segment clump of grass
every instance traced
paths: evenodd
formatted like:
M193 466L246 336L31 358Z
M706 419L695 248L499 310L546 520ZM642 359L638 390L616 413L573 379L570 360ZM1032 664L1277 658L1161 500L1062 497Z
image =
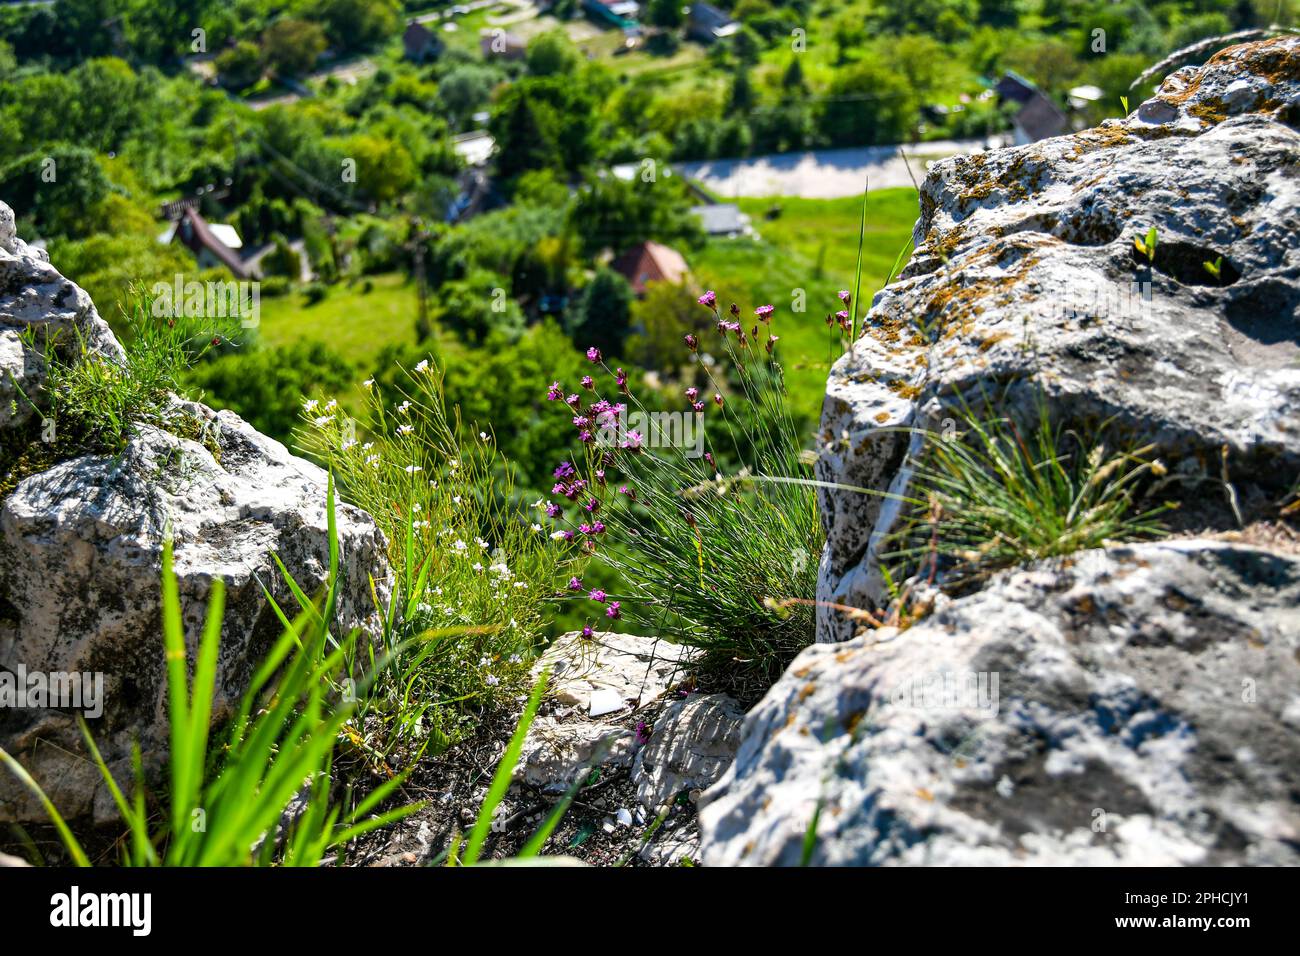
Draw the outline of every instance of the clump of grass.
M403 748L445 747L496 702L515 696L527 682L529 661L546 623L546 612L556 593L571 546L549 536L541 523L528 520L511 501L512 489L491 434L468 436L447 415L439 370L423 361L412 370L401 369L395 395L385 396L373 381L368 382L367 418L359 423L344 416L336 402L307 401L299 442L337 473L347 498L370 513L387 538L394 580L390 596L383 598L379 581L374 590L384 621L384 634L367 659L348 662L354 673L374 670L374 678L359 703L364 747L383 759Z
M136 788L128 799L109 770L83 718L80 725L88 748L114 800L125 827L121 862L133 866L318 866L328 852L345 846L349 840L415 812L419 804L373 813L405 780L397 774L349 808L331 800L331 770L335 746L353 715L353 704L339 693L343 660L354 637L337 640L330 635L339 567L332 482L329 489L330 570L323 603L288 623L281 637L258 668L219 749L209 748L209 731L225 593L220 578L214 582L191 679L187 677L187 651L170 541L163 546L162 613L170 734L167 798L160 808L147 802L139 749L135 748ZM75 864L90 866L86 853L45 793L12 756L0 749L0 759L41 800ZM300 813L288 810L302 792L307 795Z
M956 431L945 434L926 433L924 447L915 465L906 518L891 538L893 546L881 559L896 580L923 573L931 580L942 570L946 584L961 588L1001 569L1121 541L1155 538L1165 532L1159 516L1176 505L1168 502L1144 508L1139 503L1145 480L1166 474L1163 464L1149 457L1154 446L1132 447L1108 438L1109 422L1087 433L1050 423L1046 402L1039 399L1037 420L1027 431L1005 416L963 408Z
M124 359L95 350L78 330L62 339L34 325L21 332L25 349L47 356L46 379L38 396L22 396L53 426L55 434L70 439L85 451L117 451L123 446L133 425L149 424L192 438L192 427L171 397L181 392L182 375L196 360L227 337L228 329L214 326L211 320L191 317L160 317L152 315L151 300L142 287L133 288L122 315L125 326Z
M816 571L823 540L810 469L786 403L782 368L775 355L770 306L759 310L744 328L736 307L724 318L711 292L700 300L715 312L720 349L732 374L726 385L718 379L723 369L699 362L709 387L689 390L676 410L651 409L631 390L621 369L610 370L595 348L587 353L603 380L575 383L567 396L557 382L549 395L574 421L582 453L556 467L557 484L541 507L581 546L585 555L619 581L617 593L587 586L576 573L570 585L575 600L590 609L587 628L596 629L627 616L637 630L702 650L695 667L708 682L719 684L747 699L761 693L814 637ZM689 335L687 348L702 347Z

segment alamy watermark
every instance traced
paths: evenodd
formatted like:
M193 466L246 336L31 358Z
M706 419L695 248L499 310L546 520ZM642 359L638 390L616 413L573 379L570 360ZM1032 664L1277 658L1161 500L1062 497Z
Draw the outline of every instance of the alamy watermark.
M239 319L243 328L256 328L260 322L260 282L255 280L185 281L184 275L177 273L172 283L160 282L154 284L151 290L153 296L152 313L155 318L167 319L190 318L225 319Z
M926 711L974 711L989 719L999 712L999 672L938 671L918 676L897 685L891 695L892 704L903 708Z
M104 675L100 672L28 671L25 665L19 664L11 670L0 670L0 709L55 709L80 710L86 718L96 719L102 715L104 698Z
M628 410L621 406L595 415L593 439L597 447L626 449L634 452L641 449L670 448L683 450L686 458L697 459L704 456L704 415L698 412Z

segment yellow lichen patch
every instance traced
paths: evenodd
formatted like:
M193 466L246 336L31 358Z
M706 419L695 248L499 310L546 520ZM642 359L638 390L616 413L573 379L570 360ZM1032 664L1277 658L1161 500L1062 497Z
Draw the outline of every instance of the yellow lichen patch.
M883 411L878 413L874 416L874 419L877 423L882 424L888 421L890 417L888 413ZM795 675L799 677L804 675Z
M899 396L908 400L914 400L920 393L921 389L916 385L905 381L901 379L892 379L886 382L886 387Z
M1282 36L1268 40L1236 45L1220 51L1210 58L1205 66L1231 65L1261 77L1271 83L1290 81L1300 81L1300 45L1296 44L1294 37Z
M982 353L986 352L998 343L1011 337L1011 333L1007 332L1000 332L989 336L982 341L978 347L978 351Z

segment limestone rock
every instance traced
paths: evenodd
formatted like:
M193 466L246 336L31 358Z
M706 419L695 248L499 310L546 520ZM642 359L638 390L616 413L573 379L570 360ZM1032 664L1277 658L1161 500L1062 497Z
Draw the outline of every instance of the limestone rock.
M88 721L98 745L121 782L129 781L130 743L138 739L148 769L156 769L166 757L168 734L160 603L162 541L169 532L175 540L174 562L191 653L196 645L215 577L226 583L226 606L218 664L214 722L229 714L260 659L282 629L263 593L265 586L289 614L297 607L271 557L277 553L306 594L316 594L327 574L326 474L232 415L192 403L177 405L204 440L194 441L148 426L139 426L118 455L83 455L24 478L0 505L0 669L103 675L103 714ZM80 334L105 356L121 356L121 348L84 293L13 235L11 212L0 204L0 367L23 370L22 388L34 396L43 376L44 355L26 349L18 335L27 328ZM45 708L0 708L0 745L26 765L65 817L112 819L116 811L84 746L72 712ZM381 624L370 593L372 575L383 599L389 587L384 538L368 514L340 503L337 512L341 558L337 625L375 637ZM44 810L11 774L0 772L0 821L44 821ZM0 428L17 428L16 416L0 408Z
M595 766L630 767L636 736L628 729L607 722L575 720L564 721L551 717L537 717L530 727L514 778L553 791L564 791L583 773Z
M813 864L1016 865L1297 865L1300 857L1300 555L1213 540L1192 539L1091 551L1001 575L981 592L956 600L911 629L808 648L745 720L742 745L731 769L703 798L700 818L705 864L797 865L813 813L819 818Z
M855 486L905 495L912 479L906 456L920 449L915 427L942 431L965 401L976 407L993 398L1000 414L1024 420L1042 394L1054 419L1078 423L1114 418L1114 428L1151 443L1167 466L1217 473L1220 449L1226 446L1232 479L1245 496L1253 485L1270 494L1300 473L1300 265L1300 38L1292 36L1229 48L1201 67L1178 70L1133 115L1082 133L936 163L922 185L915 253L899 280L879 293L865 322L866 333L832 369L822 419L818 478L829 484L819 492L829 540L819 572L819 641L852 637L856 624L832 606L872 607L886 596L876 564L877 547L898 519L898 501L830 486ZM1159 236L1153 264L1133 247L1154 226Z
M534 666L535 675L547 667L552 671L549 692L560 703L578 706L590 713L594 696L598 710L608 713L602 705L609 691L635 709L661 696L674 681L681 679L684 664L690 659L691 650L661 639L610 632L596 632L589 640L576 631L564 634L555 640Z
M92 350L113 358L123 358L123 352L107 323L100 318L88 295L51 266L46 251L30 247L16 235L13 210L0 201L0 428L23 423L37 413L31 402L37 401L45 372L45 350L52 345L73 343L78 337ZM23 342L23 333L27 332L30 340Z
M693 694L683 699L667 704L656 718L648 742L637 754L633 771L638 788L638 800L648 811L657 812L683 790L703 790L717 781L733 760L740 743L740 729L744 711L734 699L722 694Z

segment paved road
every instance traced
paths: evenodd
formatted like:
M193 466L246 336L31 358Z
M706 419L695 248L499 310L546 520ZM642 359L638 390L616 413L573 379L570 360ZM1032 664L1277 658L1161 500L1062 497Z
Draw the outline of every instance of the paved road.
M737 197L792 196L823 199L861 195L868 176L872 190L912 186L907 165L918 182L924 178L928 163L951 156L983 151L987 147L984 139L940 141L905 146L906 162L900 157L898 146L880 146L783 154L749 158L673 163L679 173L697 181L721 199ZM995 136L990 143L993 147L1004 144Z

